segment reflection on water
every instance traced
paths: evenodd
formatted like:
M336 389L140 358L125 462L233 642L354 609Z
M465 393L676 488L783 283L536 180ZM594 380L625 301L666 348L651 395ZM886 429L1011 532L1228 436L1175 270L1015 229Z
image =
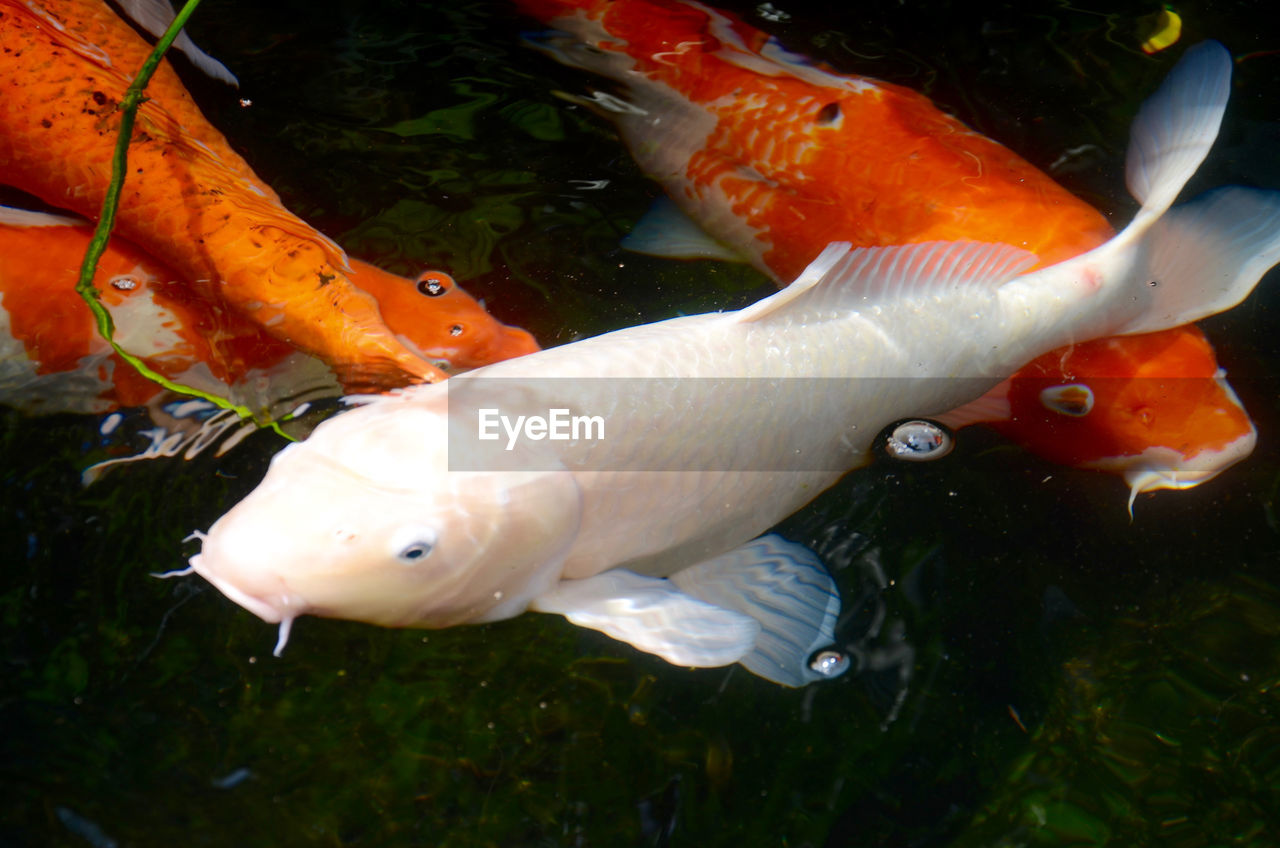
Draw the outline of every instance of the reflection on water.
M685 671L549 616L434 632L391 631L336 621L302 620L282 660L270 657L273 630L197 579L155 580L147 574L181 567L195 545L181 541L252 488L283 441L260 431L223 455L122 464L83 489L84 468L146 447L141 417L104 436L95 417L0 414L3 668L0 678L0 843L19 845L287 844L348 845L1273 845L1280 788L1277 524L1276 275L1252 301L1205 324L1261 434L1249 461L1193 491L1139 497L1131 524L1117 480L1047 466L982 431L963 430L951 456L915 466L882 462L855 474L778 529L823 557L846 599L836 642L855 662L845 677L802 690L782 690L739 670ZM503 320L530 327L546 345L672 314L738 306L771 287L742 266L668 262L621 253L616 243L655 197L605 123L553 96L583 81L517 44L523 22L501 4L264 4L207 0L196 16L196 40L241 76L238 94L192 78L196 98L292 208L360 256L407 275L425 264L449 269ZM1129 215L1120 171L1129 114L1170 63L1144 58L1127 37L1149 5L999 7L893 4L843 14L792 9L785 24L753 19L844 68L923 88L962 118L1018 150L1121 221ZM1224 137L1188 194L1233 179L1277 188L1270 149L1276 57L1240 60ZM1239 56L1277 49L1280 37L1245 6L1180 7L1186 40L1218 36Z

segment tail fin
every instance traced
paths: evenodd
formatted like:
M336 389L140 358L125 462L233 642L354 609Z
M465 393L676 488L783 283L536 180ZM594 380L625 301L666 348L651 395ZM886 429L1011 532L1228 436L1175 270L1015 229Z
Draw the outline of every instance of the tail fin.
M1142 106L1133 125L1126 182L1143 207L1124 231L1102 246L1064 263L1015 279L1001 290L1011 303L1020 299L1025 288L1041 285L1047 276L1056 283L1088 288L1099 284L1098 273L1109 282L1110 293L1077 313L1079 338L1151 332L1189 323L1229 308L1242 300L1280 257L1280 193L1238 188L1220 189L1175 210L1169 208L1214 143L1225 108L1232 65L1229 53L1218 42L1206 42L1188 50L1160 88Z
M1158 90L1144 102L1133 123L1126 167L1126 181L1131 193L1143 206L1128 229L1141 228L1166 211L1205 158L1217 135L1229 95L1232 60L1226 49L1217 41L1207 41L1188 49Z
M1129 226L1111 242L1085 256L1108 255L1130 264L1125 274L1127 317L1109 332L1117 334L1145 333L1192 322L1232 307L1249 294L1265 272L1280 260L1280 193L1233 187L1212 192L1171 211L1169 207L1207 154L1216 137L1228 97L1232 64L1229 52L1218 42L1205 42L1188 50L1157 92L1144 103L1133 125L1126 179L1131 192L1144 204Z
M1269 269L1280 261L1280 192L1237 187L1229 187L1211 191L1191 202L1175 208L1153 223L1142 237L1147 258L1149 304L1142 314L1122 330L1125 334L1144 333L1194 321L1232 307L1245 298Z

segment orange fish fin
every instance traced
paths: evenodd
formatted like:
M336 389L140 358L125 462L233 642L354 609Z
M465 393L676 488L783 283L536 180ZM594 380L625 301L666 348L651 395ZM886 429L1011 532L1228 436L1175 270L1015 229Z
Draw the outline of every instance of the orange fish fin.
M391 389L415 384L440 382L448 378L448 373L416 357L405 357L398 359L387 358L346 363L333 363L331 366L346 392L352 395L362 395L380 393Z

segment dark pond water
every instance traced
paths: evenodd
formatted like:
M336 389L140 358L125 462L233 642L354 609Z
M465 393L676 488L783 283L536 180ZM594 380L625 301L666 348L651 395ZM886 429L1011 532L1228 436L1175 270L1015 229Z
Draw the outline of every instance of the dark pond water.
M549 616L443 631L398 631L304 618L283 658L270 657L275 631L198 580L157 581L147 573L179 567L194 548L182 538L209 524L258 481L281 440L262 431L224 456L130 464L82 488L80 470L122 448L99 437L95 418L27 419L0 409L0 664L0 844L20 846L315 845L1215 846L1280 845L1280 407L1280 278L1273 274L1247 304L1204 324L1261 434L1249 461L1193 491L1139 497L1131 524L1118 480L1048 466L986 432L966 430L955 454L927 467L872 467L852 474L782 528L825 558L845 595L838 642L863 659L861 671L807 690L783 690L739 670L685 671ZM447 268L503 316L551 344L673 314L737 306L770 290L762 278L738 266L668 262L621 253L616 244L656 195L607 126L552 95L581 89L582 78L519 46L524 22L500 2L205 2L191 25L198 42L241 76L240 95L190 77L201 106L291 207L359 256L404 273L425 265ZM1093 146L1054 176L1122 223L1132 211L1121 173L1129 117L1174 61L1136 52L1137 32L1155 3L861 3L837 10L787 5L790 23L753 22L841 68L912 85L1044 168L1083 144ZM1280 30L1267 3L1180 3L1185 43L1216 36L1240 59L1227 125L1190 192L1233 181L1280 189ZM606 190L585 191L580 180L609 180Z

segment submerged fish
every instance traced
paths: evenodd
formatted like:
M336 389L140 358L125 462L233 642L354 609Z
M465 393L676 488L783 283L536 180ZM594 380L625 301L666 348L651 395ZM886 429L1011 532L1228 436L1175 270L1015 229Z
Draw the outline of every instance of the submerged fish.
M348 391L372 391L447 376L427 359L433 353L408 347L373 298L354 281L346 256L334 243L283 207L278 197L205 119L166 61L157 70L138 113L117 220L117 231L175 272L209 302L223 305L271 336L327 362ZM0 48L7 79L17 82L0 99L0 179L51 204L96 218L106 190L120 117L118 106L133 75L152 48L101 0L0 0ZM512 330L525 350L531 348L528 337ZM488 318L495 332L506 330ZM418 309L407 321L430 310Z
M1040 456L1060 464L1121 474L1130 486L1129 511L1139 493L1152 490L1190 488L1213 477L1250 454L1256 442L1256 431L1225 377L1204 334L1191 324L1168 331L1079 343L1036 359L980 401L936 418L954 428L981 421L1014 439L1029 431L1038 434L1035 449Z
M93 317L73 287L91 235L91 226L83 220L0 207L0 402L34 413L93 412L146 404L166 391L123 362L100 336ZM320 395L337 395L341 390L332 371L323 363L270 336L234 312L196 295L177 273L118 236L110 240L93 280L114 320L116 341L163 376L261 411L279 413L272 407L287 399L292 405ZM420 356L445 368L469 368L537 350L532 338L522 330L500 325L446 275L430 271L414 282L353 259L350 281L375 297L393 333Z
M832 240L867 246L963 239L1009 243L1034 253L1045 266L1100 245L1114 233L1103 216L1015 153L938 110L926 97L899 86L827 70L783 49L775 40L732 16L688 0L516 0L523 10L560 30L532 42L560 62L618 81L623 91L579 100L612 120L643 170L660 183L679 209L659 205L623 243L644 253L747 260L779 281L790 280ZM949 417L952 424L988 423L1042 457L1122 474L1132 494L1162 488L1187 488L1210 478L1252 452L1257 431L1220 371L1207 341L1197 328L1184 326L1152 337L1108 339L1047 353L972 407ZM1088 410L1065 413L1039 393L1045 382L1087 386L1095 400ZM1139 394L1148 424L1134 426L1134 393ZM1128 378L1124 395L1117 395L1118 378Z
M613 332L378 398L322 423L307 440L277 453L261 485L212 525L189 567L246 609L281 626L279 651L296 616L313 614L394 626L439 627L507 618L528 609L558 613L683 666L719 666L738 661L768 679L795 686L840 669L825 652L840 605L833 582L811 554L774 536L755 538L864 462L878 431L892 420L959 407L1044 351L1093 334L1142 333L1194 320L1237 303L1280 256L1280 193L1225 188L1177 209L1168 208L1215 138L1229 89L1230 57L1219 44L1193 48L1135 119L1128 184L1143 206L1128 228L1100 248L1032 273L1035 255L1008 245L961 242L850 250L846 243L829 246L788 288L740 311L687 316ZM557 416L570 415L594 429L555 438ZM484 440L496 414L512 442Z

